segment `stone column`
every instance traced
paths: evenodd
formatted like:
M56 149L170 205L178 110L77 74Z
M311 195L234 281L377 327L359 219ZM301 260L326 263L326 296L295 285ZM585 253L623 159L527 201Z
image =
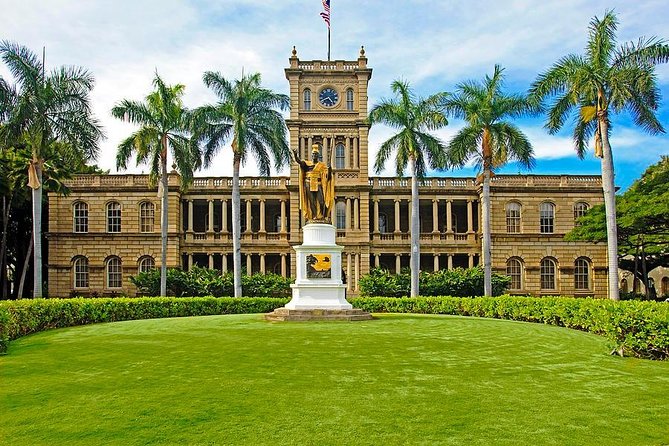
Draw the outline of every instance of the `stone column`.
M260 232L262 233L266 232L265 223L265 210L266 212L265 203L265 199L261 199L260 202Z
M346 218L345 229L347 230L351 229L351 198L347 197L346 200Z
M222 230L220 231L228 233L227 218L227 214L228 216L227 209L227 200L221 200L222 211L221 213L222 217L221 226Z
M209 269L213 269L214 267L214 258L212 253L208 253L208 265Z
M397 254L395 255L396 259L396 274L399 274L401 270L401 254Z
M247 253L249 254L246 254L246 263L247 275L252 275L252 262L251 253Z
M346 283L348 292L349 290L350 292L352 288L351 286L352 282L351 277L352 270L351 259L352 257L350 252L346 255L347 260L346 271L347 283Z
M353 230L358 230L360 226L359 223L359 200L356 196L356 198L354 198L353 207L354 226Z
M436 200L432 200L433 206L433 230L434 234L439 232L438 217L438 209L439 199L434 199Z
M380 267L380 254L376 254L374 255L375 259L375 267L378 268Z
M329 165L328 161L328 157L330 145L330 141L329 138L324 136L323 138L322 157L323 162L327 165Z
M400 231L400 202L399 198L394 200L395 206L395 233L399 233Z
M314 137L310 136L308 138L308 144L306 148L306 152L302 158L311 159L311 152L313 144L313 138Z
M227 255L223 253L222 258L222 272L223 274L227 273L228 269Z
M286 255L287 254L283 253L281 255L281 273L282 277L286 277L287 273Z
M188 200L188 222L187 231L189 232L193 232L193 200Z
M194 254L190 253L188 255L188 270L190 271L192 269L193 263L193 255Z
M452 270L453 268L453 254L448 254L447 257L447 266L449 270Z
M359 290L360 268L360 254L356 252L355 257L355 273L354 290L357 291Z
M433 257L434 260L432 261L434 262L433 269L434 272L439 271L439 254L434 254Z
M357 137L353 137L353 168L359 168L359 159L358 148L359 146Z
M350 167L350 138L351 137L347 136L344 138L345 144L345 169L349 169Z
M246 203L246 231L244 232L252 232L252 220L251 216L252 206L252 200L247 198Z
M469 268L473 268L474 266L474 254L470 254L472 253L468 254L468 266Z
M378 199L374 199L374 229L374 233L379 233L379 201Z
M208 225L207 232L213 232L214 222L214 200L209 198L208 203Z
M471 199L467 199L467 213L468 233L473 233L473 203Z
M453 232L452 211L452 200L447 200L446 203L446 207L447 227L447 233L451 233Z
M286 200L281 200L281 227L280 229L281 233L286 233L287 228L286 221Z
M263 253L261 253L260 256L260 273L264 275L266 273L265 264L265 256L267 256Z

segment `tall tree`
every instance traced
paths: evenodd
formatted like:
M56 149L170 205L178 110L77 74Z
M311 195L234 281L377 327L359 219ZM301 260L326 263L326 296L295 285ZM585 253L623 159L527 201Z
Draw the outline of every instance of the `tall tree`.
M648 273L658 266L669 266L669 157L663 156L659 162L651 166L621 195L616 197L617 217L618 259L620 267L633 273L644 285L647 298L653 298L649 284ZM582 240L594 242L603 242L607 240L606 213L603 205L598 205L589 210L585 216L581 217L573 230L564 237L568 240Z
M16 93L18 97L16 107L2 127L1 139L20 139L31 150L31 160L28 169L33 204L34 266L34 278L33 297L42 297L42 234L41 230L42 208L42 177L46 152L56 147L54 143L61 142L60 149L71 151L78 157L88 160L96 159L99 148L98 142L103 135L100 125L93 116L90 104L89 95L94 85L94 77L83 68L65 66L57 68L47 73L43 62L29 48L7 41L1 41L0 46L0 54L5 64L16 81Z
M238 80L230 81L217 72L205 72L202 78L206 86L212 89L219 99L216 103L203 106L196 110L194 121L198 140L204 144L203 161L205 167L209 165L214 155L232 138L233 164L232 215L233 241L234 289L234 297L242 297L241 276L241 244L239 176L240 166L245 164L250 153L255 159L261 176L269 176L272 158L276 169L280 169L290 161L290 152L286 138L286 127L283 115L277 110L287 110L290 104L288 96L276 93L261 86L261 77L259 73L244 75Z
M657 38L641 38L635 43L630 42L617 47L616 36L618 21L613 12L606 12L601 20L596 17L590 22L588 39L584 55L571 54L562 58L547 71L539 76L530 89L531 96L537 101L552 98L545 126L551 134L557 133L565 124L570 115L574 115L573 139L578 157L584 157L590 139L594 136L595 155L601 159L602 181L606 213L609 289L609 298L619 300L618 280L617 237L613 155L610 144L611 120L613 115L625 110L630 113L635 123L650 134L665 132L655 113L659 105L660 93L656 82L655 65L669 61L669 46Z
M191 114L183 105L182 97L185 89L184 85L179 84L172 86L166 85L156 72L153 82L154 91L147 96L144 102L124 100L112 108L112 116L139 125L140 128L119 144L116 160L117 168L126 169L128 161L134 152L137 164L149 163L150 168L149 183L153 186L159 181L159 195L161 199L161 274L160 295L166 296L168 228L168 154L171 150L173 160L182 178L182 185L186 185L192 180L193 169L199 167L199 156L197 145L190 137L189 129Z
M483 82L469 81L459 84L454 95L448 96L443 103L446 114L466 121L466 126L457 133L449 143L449 160L453 165L461 167L474 158L483 174L478 178L482 181L482 244L484 271L484 296L492 296L491 239L490 208L490 186L491 178L495 170L510 161L515 160L528 169L534 166L533 148L526 135L517 127L507 120L534 113L535 109L525 96L520 94L506 94L502 91L503 83L503 70L499 65L495 65L493 75L485 77Z
M397 176L402 176L408 165L411 177L411 248L410 255L411 277L411 297L419 296L420 242L419 200L418 180L424 177L427 167L434 169L445 169L447 165L446 147L441 140L429 133L448 125L447 119L439 107L445 96L442 92L425 98L415 97L408 83L397 79L390 86L396 97L392 99L383 99L371 109L369 116L370 125L381 123L399 131L381 145L377 154L374 167L377 174L382 171L391 155L396 152L395 164Z

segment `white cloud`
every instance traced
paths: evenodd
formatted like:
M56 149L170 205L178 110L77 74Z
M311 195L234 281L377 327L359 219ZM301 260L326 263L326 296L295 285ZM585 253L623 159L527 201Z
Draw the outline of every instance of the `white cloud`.
M116 1L112 2L52 0L0 0L0 38L21 42L37 52L46 44L48 66L71 64L85 66L95 74L97 82L93 95L95 113L103 122L108 138L103 142L99 165L113 170L117 145L134 127L114 120L109 114L113 104L124 98L141 100L151 89L151 79L156 68L167 82L186 84L186 104L193 107L216 98L200 83L203 70L221 71L225 76L237 78L242 70L262 72L265 86L288 94L288 85L283 72L294 44L301 59L324 59L326 55L326 29L318 14L322 7L319 1L287 0L273 3L262 0L179 1L175 0ZM517 89L524 90L537 74L566 53L582 52L590 18L614 7L620 20L619 41L635 40L642 35L668 36L666 25L666 0L631 2L620 0L574 0L538 2L528 0L465 2L412 1L366 2L339 0L332 5L332 58L356 59L360 45L364 44L374 73L370 86L370 105L389 94L390 81L400 77L407 78L420 96L442 90L452 90L455 84L466 79L481 79L496 62L507 68L507 83ZM666 153L667 137L649 137L636 129L616 126L612 140L617 160ZM569 136L548 136L537 122L526 122L521 127L530 136L539 159L557 159L575 154ZM202 174L231 175L229 150L224 149L212 168ZM379 126L370 133L370 161L380 143L391 134ZM669 65L657 69L664 97L669 97ZM440 134L447 140L459 127L455 121ZM242 173L251 175L257 173L251 160ZM669 108L662 109L663 122L668 122ZM0 64L0 75L7 76L7 70ZM394 174L392 167L383 173Z

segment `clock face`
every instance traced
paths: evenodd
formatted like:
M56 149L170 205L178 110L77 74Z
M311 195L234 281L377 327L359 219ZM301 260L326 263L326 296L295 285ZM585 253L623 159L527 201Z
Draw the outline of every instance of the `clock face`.
M327 87L322 90L319 95L319 100L322 105L326 107L332 107L337 104L339 97L337 92L332 88Z

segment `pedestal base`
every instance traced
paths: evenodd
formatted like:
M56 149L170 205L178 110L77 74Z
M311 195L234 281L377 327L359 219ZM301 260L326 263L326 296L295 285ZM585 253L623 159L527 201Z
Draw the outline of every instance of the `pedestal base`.
M269 321L355 321L372 320L372 315L359 309L341 310L326 310L322 309L302 310L293 310L283 307L275 310L271 313L265 314L265 319Z

